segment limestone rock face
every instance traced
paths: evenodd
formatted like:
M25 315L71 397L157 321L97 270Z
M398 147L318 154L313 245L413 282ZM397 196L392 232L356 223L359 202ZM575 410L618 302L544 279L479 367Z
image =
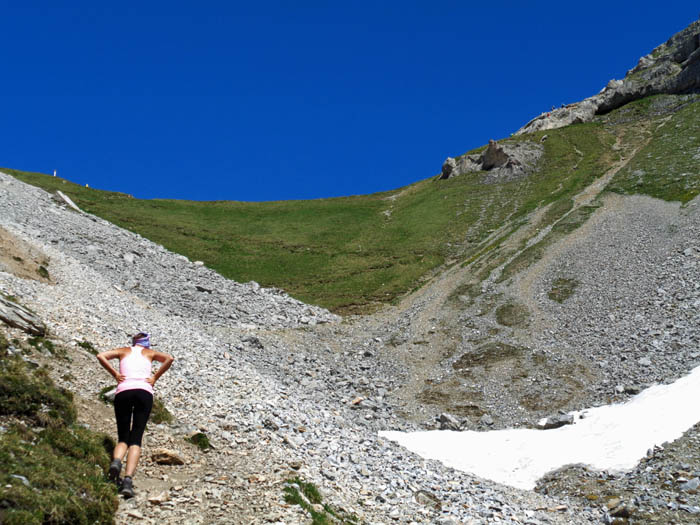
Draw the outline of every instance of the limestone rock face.
M490 140L487 148L482 156L482 166L484 170L489 170L495 167L501 167L506 165L509 160L508 154L504 151L504 147L493 140Z
M18 328L30 334L37 336L44 336L46 333L46 327L42 321L34 313L14 302L0 296L0 319L10 326Z
M609 112L629 102L656 94L680 94L700 89L700 21L696 21L645 56L641 58L636 66L628 72L623 80L611 80L599 93L580 102L561 107L542 114L529 122L515 133L516 135L540 130L555 129L576 123L590 121L595 115Z
M448 157L442 167L441 180L471 172L486 171L490 172L486 178L486 182L501 181L510 179L528 174L534 169L543 152L543 147L539 144L524 142L505 142L501 143L490 140L487 149L480 155L467 155L457 158Z
M448 179L452 176L457 174L457 168L455 159L449 156L444 163L442 167L440 179L445 180L443 179Z
M62 204L66 205L70 208L77 212L83 213L82 211L69 197L59 190L57 190L53 196L54 200Z

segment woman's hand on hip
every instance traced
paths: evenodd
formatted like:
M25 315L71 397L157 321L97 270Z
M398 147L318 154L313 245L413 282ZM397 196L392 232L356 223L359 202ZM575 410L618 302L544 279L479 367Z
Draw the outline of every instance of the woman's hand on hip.
M152 386L155 384L156 380L154 376L152 376L148 378L147 377L146 382Z
M117 373L117 374L115 377L118 383L119 383L123 382L126 378L123 374Z

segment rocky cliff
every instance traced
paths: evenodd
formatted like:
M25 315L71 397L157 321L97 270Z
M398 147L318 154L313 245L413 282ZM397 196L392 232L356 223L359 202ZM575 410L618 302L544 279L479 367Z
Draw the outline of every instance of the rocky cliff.
M612 80L597 94L582 101L541 114L518 130L515 134L522 134L540 130L554 129L572 124L591 121L595 115L606 113L632 101L656 94L679 94L700 90L700 21L696 21L645 56L641 57L637 65L627 73L622 80Z

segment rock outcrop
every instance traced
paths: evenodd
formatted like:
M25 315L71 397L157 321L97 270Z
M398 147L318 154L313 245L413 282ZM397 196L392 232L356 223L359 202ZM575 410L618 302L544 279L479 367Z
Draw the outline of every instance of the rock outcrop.
M57 190L54 195L54 200L60 204L66 205L75 211L82 213L82 211L69 197L59 190Z
M46 333L46 327L42 321L32 312L18 304L10 300L0 296L0 320L13 327L18 328L29 334L37 336L44 336Z
M700 21L696 21L645 56L641 58L636 66L628 72L623 80L611 80L599 93L580 102L561 107L542 114L529 122L515 133L517 135L541 130L554 129L577 123L591 121L596 114L604 114L632 101L656 94L682 94L700 89Z
M467 155L457 158L448 157L442 167L441 180L471 172L484 171L490 172L487 182L504 181L532 173L543 152L543 147L539 144L528 142L505 142L501 143L491 140L488 146L481 155Z

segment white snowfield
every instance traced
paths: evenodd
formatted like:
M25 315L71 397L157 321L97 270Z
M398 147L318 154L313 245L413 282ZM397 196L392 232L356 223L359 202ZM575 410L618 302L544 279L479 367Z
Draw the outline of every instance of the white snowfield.
M623 404L606 405L574 413L575 424L551 430L513 429L484 432L466 431L430 431L406 433L393 431L379 432L380 436L393 440L424 458L438 460L451 467L518 488L533 489L538 479L548 472L568 464L581 463L600 470L619 471L632 469L651 447L679 438L688 429L700 420L700 366L672 384L652 386Z

